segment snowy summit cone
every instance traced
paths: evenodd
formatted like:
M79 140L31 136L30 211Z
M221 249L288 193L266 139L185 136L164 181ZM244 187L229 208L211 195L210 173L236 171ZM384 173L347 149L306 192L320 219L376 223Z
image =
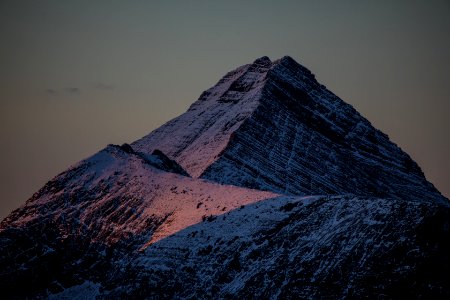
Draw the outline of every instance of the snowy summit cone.
M161 149L182 166L193 176L212 180L217 182L294 195L329 194L344 194L349 193L364 196L428 199L444 199L431 183L427 181L418 165L404 152L389 140L388 136L376 129L350 105L344 102L318 82L310 71L287 56L273 62L264 56L247 65L242 66L228 73L213 87L204 92L186 113L174 119L133 144L140 151L150 153L156 148Z

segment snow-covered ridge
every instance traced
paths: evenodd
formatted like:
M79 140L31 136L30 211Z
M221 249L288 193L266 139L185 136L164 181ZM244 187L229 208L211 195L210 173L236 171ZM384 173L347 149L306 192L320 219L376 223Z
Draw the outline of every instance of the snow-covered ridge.
M89 289L88 293L99 292L91 288L99 284L85 284L79 279L94 276L91 282L98 282L99 276L110 274L99 266L113 264L113 254L122 253L118 259L122 260L140 250L194 224L209 220L245 205L279 196L274 193L218 184L201 179L190 178L159 150L150 155L139 153L128 145L110 145L101 151L67 170L50 181L20 208L16 210L0 223L0 263L3 267L0 273L0 285L7 298L22 298L44 294L48 291L62 291L62 287L74 287L69 293L78 293L79 289ZM22 288L19 282L29 282L33 284L28 288Z
M25 206L14 212L0 224L0 232L9 227L23 227L42 218L50 218L54 220L62 220L71 219L72 224L66 230L89 235L93 241L100 241L104 243L114 243L133 235L146 236L147 241L151 243L201 221L206 217L219 215L244 205L260 200L277 196L273 193L217 184L205 180L188 178L185 172L172 162L160 151L144 156L136 152L128 145L119 146L110 145L103 150L56 177L46 185L29 200Z

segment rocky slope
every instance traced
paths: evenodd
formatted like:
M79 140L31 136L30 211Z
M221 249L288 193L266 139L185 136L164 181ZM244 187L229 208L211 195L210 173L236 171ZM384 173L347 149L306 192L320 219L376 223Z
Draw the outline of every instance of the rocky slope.
M129 261L134 270L111 279L111 283L98 290L100 298L151 298L155 297L208 299L213 298L260 298L281 299L316 298L338 299L343 298L437 298L450 296L449 255L450 251L449 208L428 202L394 201L383 199L337 196L300 198L288 197L265 200L228 213L208 222L204 222L190 227L153 245Z
M319 84L308 70L288 57L272 62L266 56L229 73L213 87L203 93L187 112L134 143L108 147L57 176L0 223L0 288L5 299L42 298L58 299L249 298L291 299L296 298L353 298L450 297L450 204L425 178L415 162L352 108Z

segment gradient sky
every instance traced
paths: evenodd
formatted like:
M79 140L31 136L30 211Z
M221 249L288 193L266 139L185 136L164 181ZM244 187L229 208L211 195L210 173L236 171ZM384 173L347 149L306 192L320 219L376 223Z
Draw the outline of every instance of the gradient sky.
M274 60L288 54L315 73L317 79L345 101L351 104L419 163L428 178L446 197L450 196L450 20L450 1L230 1L9 1L1 0L0 8L0 219L23 203L47 181L74 163L96 152L109 143L119 144L136 140L170 119L184 112L201 93L214 84L228 71L265 55Z

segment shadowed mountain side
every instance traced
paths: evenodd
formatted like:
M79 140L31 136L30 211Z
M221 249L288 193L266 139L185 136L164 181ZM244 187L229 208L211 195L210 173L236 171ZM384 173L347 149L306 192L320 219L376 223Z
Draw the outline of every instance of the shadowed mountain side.
M136 253L126 262L127 268L123 266L123 262L116 262L112 276L103 279L97 295L100 299L121 298L193 298L199 299L222 298L309 298L376 297L381 294L387 297L450 297L449 261L450 245L449 219L450 208L436 203L413 201L393 201L371 198L356 198L352 196L331 197L281 197L263 200L203 221L155 243L142 252ZM84 284L69 290L81 295L92 286Z

